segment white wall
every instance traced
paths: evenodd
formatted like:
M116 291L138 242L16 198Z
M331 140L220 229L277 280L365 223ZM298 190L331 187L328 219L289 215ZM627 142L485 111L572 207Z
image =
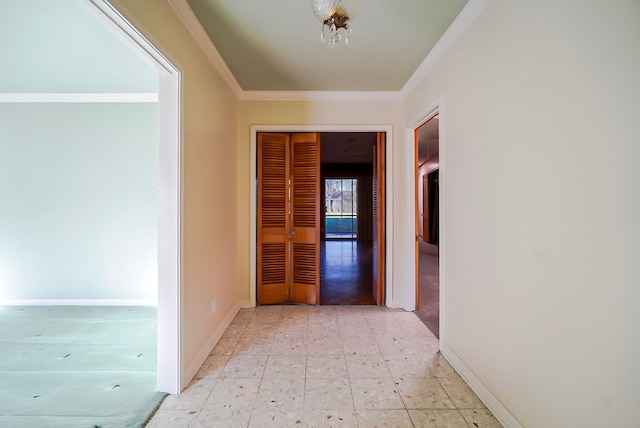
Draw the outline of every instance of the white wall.
M157 166L158 160L157 103L114 104L0 103L0 240L0 300L134 300L152 303L157 299Z
M136 52L121 38L104 25L85 0L0 0L1 13L0 20L0 56L4 66L0 68L0 92L40 93L156 93L158 89L157 71Z
M180 307L180 335L181 387L185 387L200 367L238 309L237 253L236 249L238 237L237 214L234 209L237 198L236 126L238 113L238 100L167 1L147 0L112 0L111 3L181 71L181 108L180 129L181 141L179 165L180 177L180 220L181 224L180 247L180 292L174 303Z
M524 1L494 0L410 96L405 107L408 122L441 97L441 198L444 215L441 238L444 259L441 274L444 293L443 345L449 348L525 427L638 427L637 410L640 406L639 334L640 270L640 142L640 4L636 1Z

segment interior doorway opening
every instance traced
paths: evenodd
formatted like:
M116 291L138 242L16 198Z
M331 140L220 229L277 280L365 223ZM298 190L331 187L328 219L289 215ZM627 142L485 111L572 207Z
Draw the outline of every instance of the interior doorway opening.
M321 291L321 304L330 305L376 305L374 285L374 260L376 256L373 249L374 221L373 181L374 177L374 150L378 134L374 132L361 132L357 133L322 133L322 170L324 199L320 285Z
M320 304L384 304L386 271L384 230L386 221L384 192L386 132L331 132L313 133L319 136L321 157L318 192L319 196L318 213L320 222L318 271L320 275L317 294L310 301L297 303ZM285 289L291 289L287 284L287 272L292 272L291 279L295 279L296 265L295 261L296 241L301 235L295 230L295 224L287 229L287 221L293 222L296 215L295 196L296 176L284 181L284 176L289 164L293 165L296 154L267 147L265 135L294 136L293 133L270 133L257 131L256 135L257 216L257 262L256 285L257 304L290 303L290 299L285 299ZM271 211L277 206L288 206L290 219L279 222L278 227L284 224L282 244L278 247L280 256L278 260L287 260L287 254L291 254L290 262L277 272L270 268L275 257L265 257L266 251L275 249L274 227L266 227L265 221L274 216L264 214ZM277 284L282 289L279 294L281 298L264 300L265 290L274 272L279 274ZM272 161L275 153L284 159L278 169ZM286 195L268 202L275 193Z
M415 143L416 163L415 167L416 199L416 314L437 338L440 334L439 326L440 310L439 249L440 196L439 187L439 118L437 112L415 130Z
M181 318L181 251L182 233L180 216L181 212L181 176L182 172L181 157L182 148L181 125L181 71L169 60L106 0L90 0L90 4L103 22L110 27L144 58L154 65L158 71L158 142L159 146L158 163L158 266L157 339L157 390L173 394L180 393L184 387L182 374L180 322Z

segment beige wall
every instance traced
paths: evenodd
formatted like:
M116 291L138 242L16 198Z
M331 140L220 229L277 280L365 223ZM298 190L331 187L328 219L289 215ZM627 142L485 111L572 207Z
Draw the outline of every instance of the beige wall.
M443 337L447 345L525 427L625 427L638 425L640 374L638 367L640 311L640 262L640 143L640 4L636 1L530 1L494 0L406 101L406 118L412 118L442 95L441 128L441 191L445 221L441 238L445 259L441 273L446 295Z
M251 223L250 214L251 185L255 182L255 177L251 177L251 125L393 125L392 151L394 155L399 146L398 142L404 139L402 119L402 104L398 102L326 101L242 101L240 105L240 117L238 123L238 169L238 201L239 245L238 250L239 300L249 301L251 283L250 279ZM398 290L397 301L402 298L402 292Z
M236 126L238 101L212 66L166 1L150 0L113 0L113 4L157 46L161 46L165 54L182 70L183 86L183 114L182 209L183 236L182 249L182 367L183 373L194 362L223 320L234 308L237 302L236 253L236 212L227 208L236 206ZM212 315L211 303L214 298L217 303L217 312Z

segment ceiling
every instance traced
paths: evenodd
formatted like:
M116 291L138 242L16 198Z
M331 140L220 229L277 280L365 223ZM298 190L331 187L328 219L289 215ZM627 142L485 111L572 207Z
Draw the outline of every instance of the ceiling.
M321 162L335 164L372 164L373 160L373 147L377 140L377 132L325 132L321 134Z
M321 159L322 163L342 164L369 164L373 163L372 148L376 144L377 132L325 132L321 134ZM418 128L418 165L421 165L438 153L439 149L439 117L435 116Z
M313 13L310 0L186 0L242 89L246 91L399 91L411 76L465 5L468 0L364 0L359 14L353 20L351 25L353 33L349 39L349 44L340 43L333 47L320 41L321 25Z

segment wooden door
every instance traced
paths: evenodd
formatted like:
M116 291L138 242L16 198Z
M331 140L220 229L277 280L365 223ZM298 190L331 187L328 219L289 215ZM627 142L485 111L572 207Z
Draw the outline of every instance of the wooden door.
M318 304L320 300L319 274L320 224L320 138L318 133L298 134L280 134L258 133L258 181L257 292L258 304L269 304L290 302L312 304Z
M289 297L290 269L289 244L288 197L289 143L290 137L286 134L267 134L259 133L258 138L258 160L257 169L258 173L257 254L257 296L258 304L269 304L287 302Z
M379 305L385 304L385 200L385 133L381 132L377 134L377 141L373 148L373 245L374 259L373 274L373 292L375 301Z
M291 249L292 259L291 263L292 277L290 301L295 303L320 304L320 185L320 137L318 133L291 134Z

